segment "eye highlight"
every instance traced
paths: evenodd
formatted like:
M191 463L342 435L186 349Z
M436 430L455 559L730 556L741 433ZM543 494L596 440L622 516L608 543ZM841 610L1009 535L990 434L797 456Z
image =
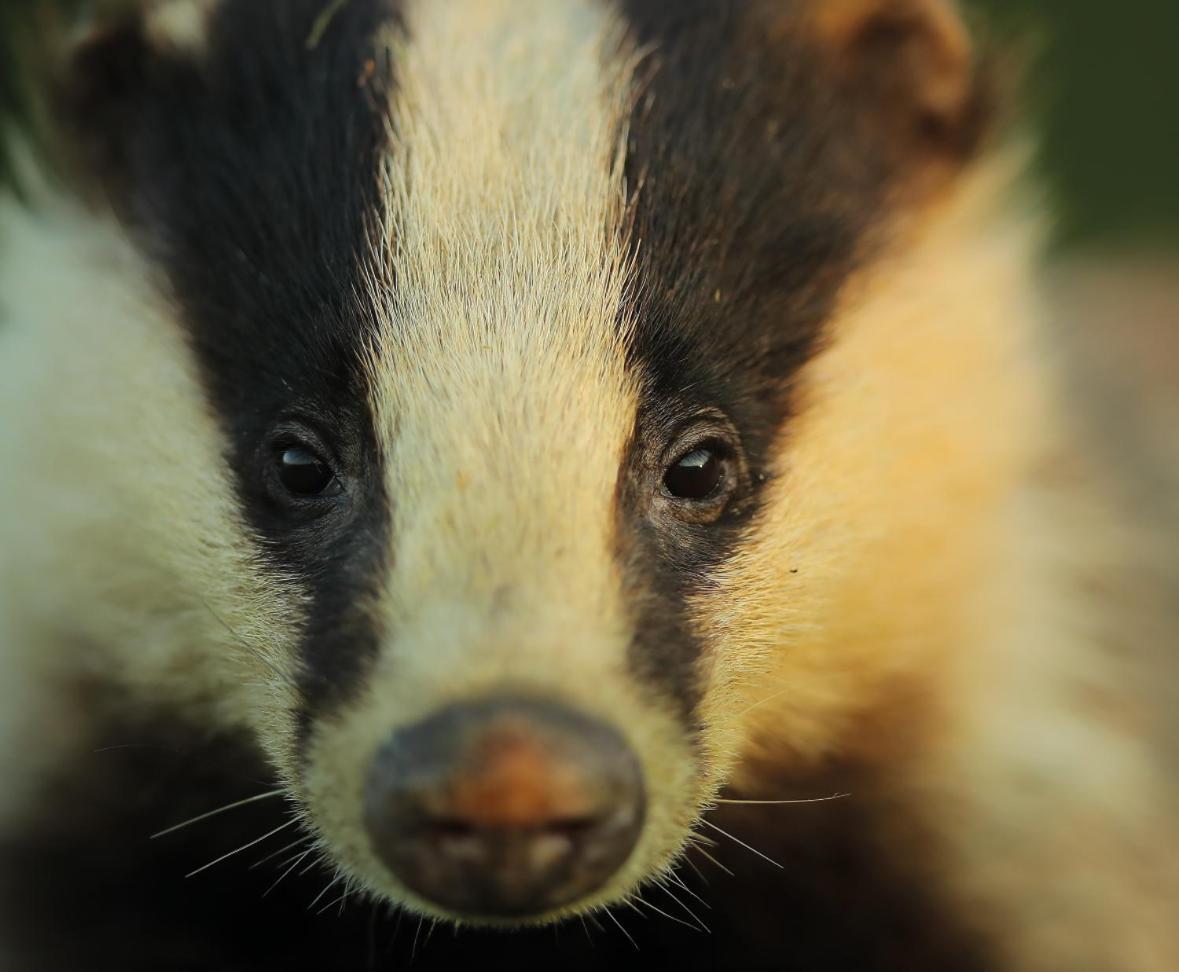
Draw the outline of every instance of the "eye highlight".
M706 445L695 449L684 455L667 469L664 476L664 489L674 498L698 502L708 500L718 493L725 480L725 463L714 449Z
M341 490L339 482L330 465L304 446L290 445L279 452L277 460L278 464L278 479L284 489L293 496L304 498L324 497L338 495Z

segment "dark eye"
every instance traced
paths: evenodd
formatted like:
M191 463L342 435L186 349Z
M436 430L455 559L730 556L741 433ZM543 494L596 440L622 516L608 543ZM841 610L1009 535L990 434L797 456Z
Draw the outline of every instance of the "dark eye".
M669 467L665 474L664 485L668 493L675 498L696 501L708 500L717 492L725 479L725 463L713 448L701 447L686 454Z
M278 462L279 478L284 488L293 495L304 497L317 497L335 495L340 491L339 483L331 467L316 455L307 449L299 446L290 446L280 452Z

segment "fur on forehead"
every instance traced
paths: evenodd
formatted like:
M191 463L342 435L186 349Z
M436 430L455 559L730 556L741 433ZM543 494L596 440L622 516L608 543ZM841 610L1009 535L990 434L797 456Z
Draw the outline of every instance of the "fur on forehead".
M531 551L556 527L564 543L582 543L587 558L606 559L609 506L625 439L633 426L636 397L625 367L623 307L627 273L623 234L625 203L619 142L629 98L628 74L616 24L597 3L494 2L409 3L404 12L407 42L397 42L398 84L392 107L392 143L386 173L388 222L376 298L389 317L372 367L388 454L399 558L407 558L404 575L418 580L434 574L403 545L428 522L442 527L439 535L456 542L465 522L488 549ZM433 545L421 553L436 561Z

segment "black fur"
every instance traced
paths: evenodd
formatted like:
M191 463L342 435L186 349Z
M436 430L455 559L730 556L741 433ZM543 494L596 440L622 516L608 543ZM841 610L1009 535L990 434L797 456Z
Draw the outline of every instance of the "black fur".
M750 472L741 495L721 523L635 530L643 489L623 487L622 544L628 552L632 583L649 589L633 656L635 668L662 687L671 686L686 712L699 694L695 665L699 650L682 615L686 597L708 585L714 569L733 553L755 520L770 473L771 449L792 410L792 380L818 347L835 299L886 216L885 191L894 176L857 123L857 107L838 96L818 51L797 30L769 38L783 5L716 0L623 0L636 40L652 52L640 72L646 77L630 120L626 172L632 198L633 246L638 275L631 312L638 323L629 353L643 379L644 395L627 476L633 476L642 454L665 441L671 429L700 413L720 412L735 425Z
M376 24L397 19L393 0L343 3L317 45L307 44L327 0L222 0L204 57L151 50L135 21L94 40L61 102L73 123L82 163L164 271L229 438L243 508L274 562L313 597L304 650L305 722L346 701L383 635L365 612L367 596L388 570L389 511L360 353L379 323L363 287L381 204L376 177L394 68L374 47ZM678 700L689 725L698 699L698 653L684 607L756 523L774 441L792 413L791 380L817 350L836 296L883 224L898 156L883 151L802 37L769 30L773 4L732 0L620 0L638 41L651 48L646 83L631 118L627 157L636 281L620 319L637 321L629 362L643 377L644 399L619 489L619 547L640 621L631 660L637 673ZM711 938L679 928L664 918L615 909L641 947L637 954L607 919L588 944L580 925L507 936L445 930L418 935L410 918L391 947L396 922L353 902L343 913L303 921L304 905L322 886L292 879L262 902L271 871L255 884L236 859L186 885L182 873L278 824L268 803L148 846L146 835L184 815L175 794L200 794L196 814L268 783L248 746L233 745L233 758L187 730L124 724L100 745L150 739L169 748L102 752L61 779L50 805L63 809L20 843L0 847L0 912L28 934L21 969L351 969L400 967L413 952L419 969L509 964L517 968L840 969L988 969L986 952L932 906L923 873L893 868L864 801L731 812L727 825L789 865L780 873L734 845L715 852L738 878L716 872L711 889L692 883L710 902ZM654 522L643 513L656 457L677 428L701 413L720 413L736 428L748 473L729 515L711 526ZM261 475L275 429L293 421L316 433L347 480L346 511L294 523L275 506ZM832 782L861 796L871 788L840 777ZM659 908L681 915L671 900L647 890Z
M899 972L987 972L996 968L986 947L934 906L934 889L920 862L897 863L896 832L882 833L872 778L851 767L755 795L776 797L851 792L848 798L810 805L726 808L709 819L787 865L780 871L721 836L711 853L733 877L696 852L688 855L705 879L684 865L679 874L708 906L675 888L676 896L709 927L709 933L688 929L652 911L616 906L611 910L637 943L637 950L605 915L539 930L506 933L437 927L352 897L341 904L338 885L308 908L332 878L309 857L266 894L301 847L256 864L301 836L293 827L187 880L184 874L267 833L289 819L282 798L245 806L154 840L149 835L195 815L266 790L274 782L246 740L215 739L162 715L125 719L126 700L108 699L110 716L90 749L54 780L39 818L17 841L0 842L0 953L19 972L298 972L496 968L592 972L670 968L691 972ZM694 921L667 893L647 887L642 896L668 914Z
M382 206L378 179L393 66L375 39L380 26L397 19L392 0L359 0L340 6L327 23L324 0L228 0L216 6L204 52L196 56L150 46L137 19L100 34L82 51L61 101L83 151L81 161L166 275L231 444L229 464L236 474L243 510L276 565L305 588L312 602L304 640L303 714L306 721L346 696L376 649L381 634L363 608L386 566L389 515L363 363L364 346L377 329L376 312L364 289ZM301 426L312 431L351 488L334 508L293 516L267 489L279 431Z

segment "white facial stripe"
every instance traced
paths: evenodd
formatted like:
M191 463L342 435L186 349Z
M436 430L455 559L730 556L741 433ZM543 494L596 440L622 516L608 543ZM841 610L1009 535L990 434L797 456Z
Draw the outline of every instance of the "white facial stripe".
M418 0L405 10L408 43L398 52L389 181L388 260L396 285L382 298L390 317L388 341L377 356L381 427L387 449L396 564L390 608L399 627L442 590L481 616L506 595L582 609L599 622L618 610L599 599L618 586L600 573L611 568L612 498L624 445L635 415L636 395L627 376L618 319L626 277L621 225L624 207L619 138L628 107L629 79L615 27L605 7L591 2L553 3L549 0Z
M340 866L396 899L426 908L377 862L356 818L370 758L396 729L475 696L518 689L581 709L622 731L642 765L648 793L647 825L633 856L598 900L614 899L663 867L678 849L699 798L693 753L674 714L651 701L626 665L633 630L614 547L616 485L639 402L628 370L620 316L627 278L620 140L629 116L633 62L606 7L582 0L416 0L405 9L406 39L398 39L388 183L387 264L373 269L376 303L388 312L387 336L371 359L393 517L391 572L379 606L391 634L357 701L314 735L302 794Z

